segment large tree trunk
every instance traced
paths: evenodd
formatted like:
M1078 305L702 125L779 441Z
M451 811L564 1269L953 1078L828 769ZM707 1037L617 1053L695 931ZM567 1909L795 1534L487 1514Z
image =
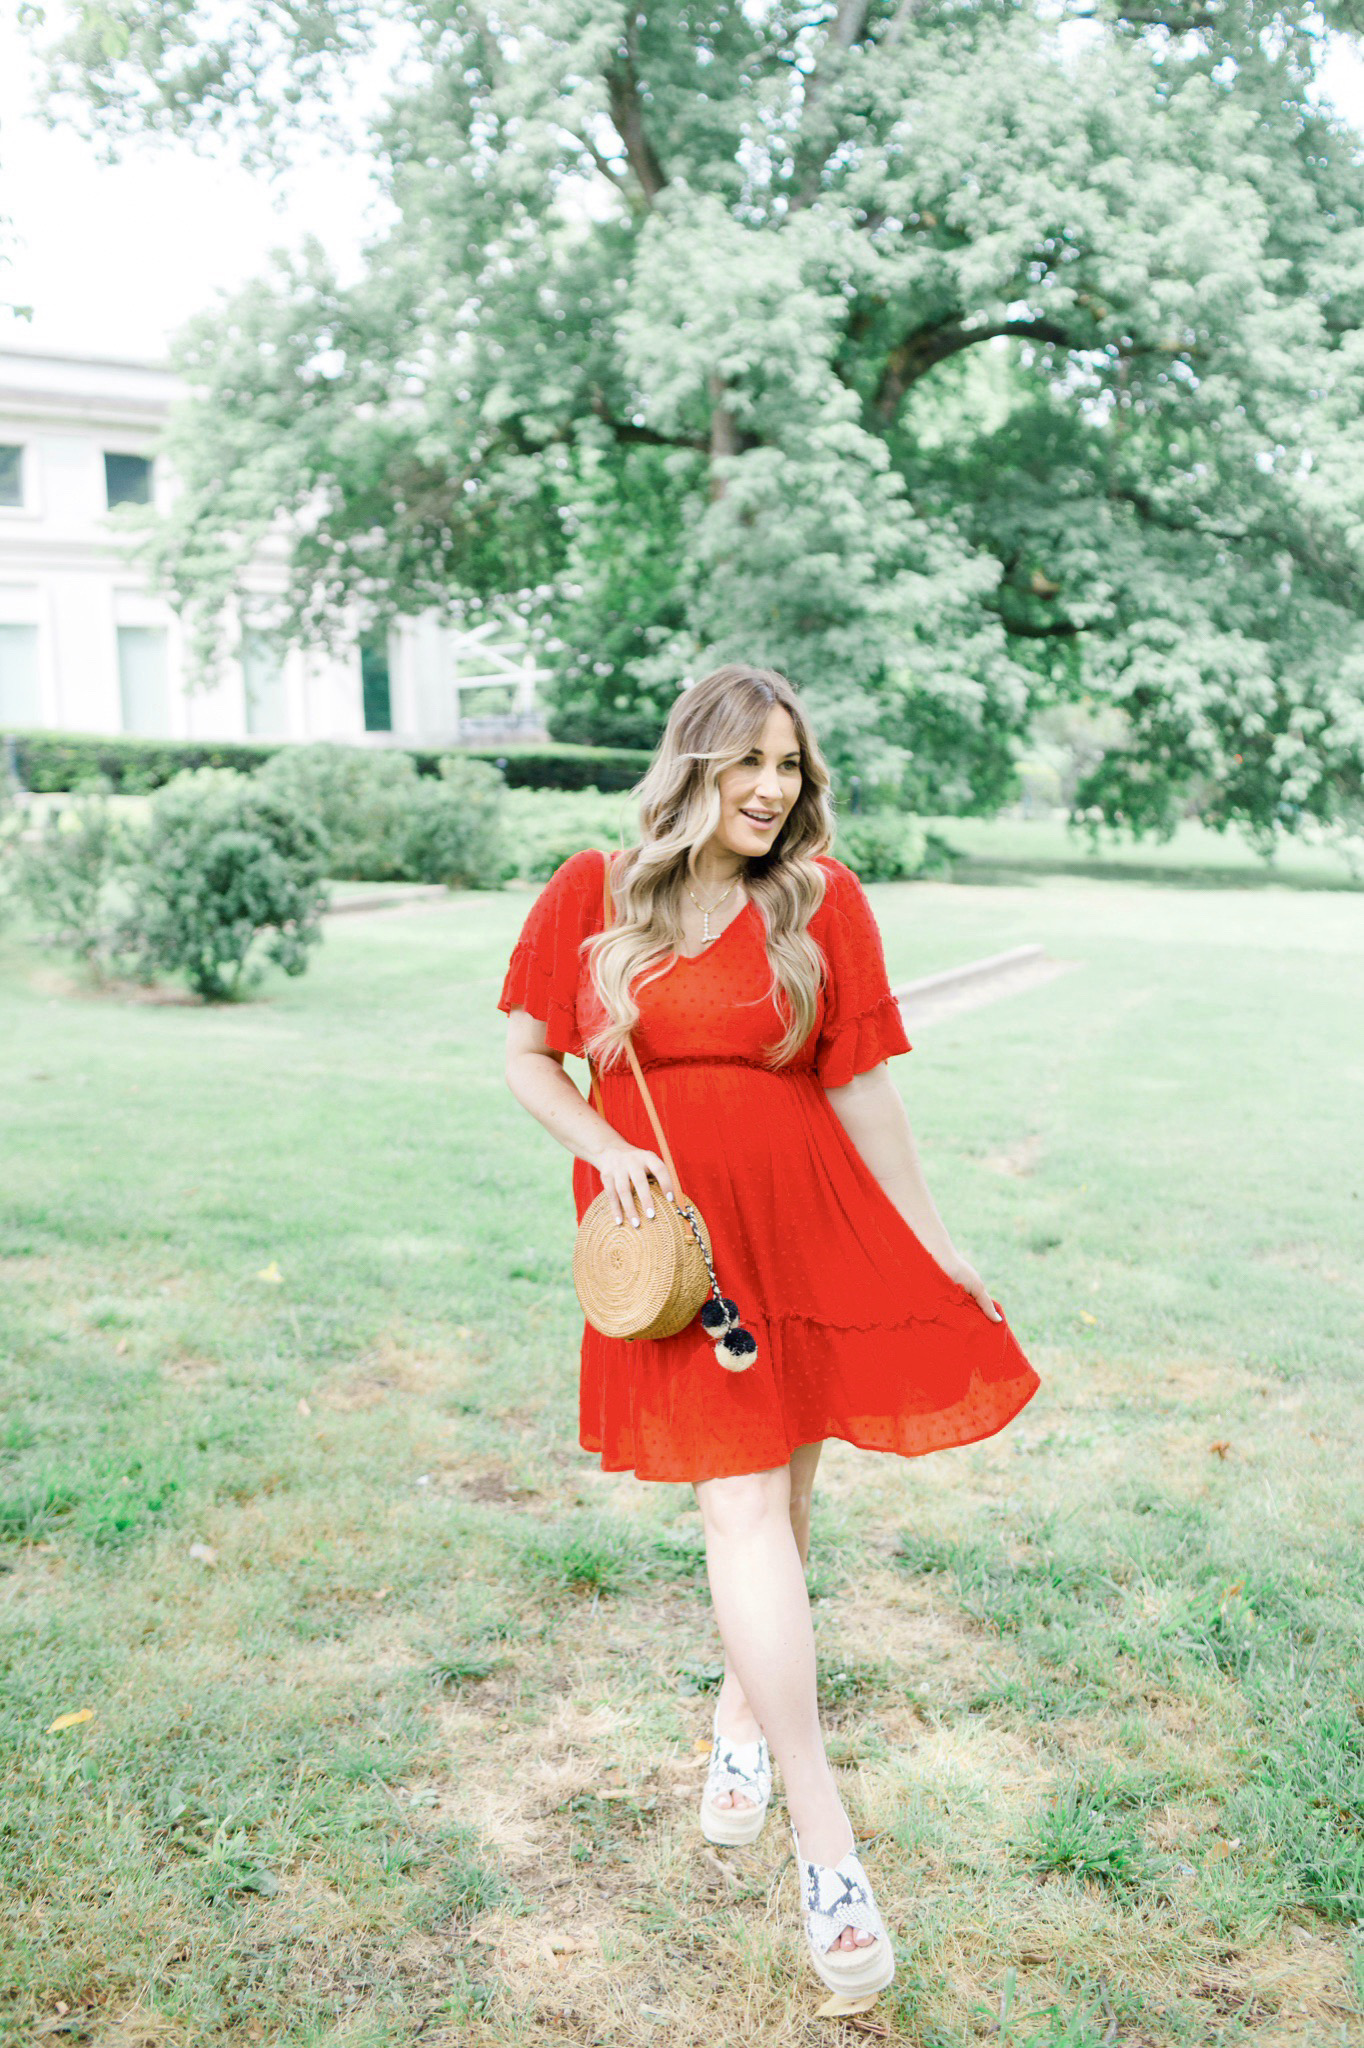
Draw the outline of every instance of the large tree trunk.
M712 406L709 454L713 465L717 458L732 456L740 452L740 436L734 414L726 402L727 388L719 373L712 372L709 381L709 390ZM726 480L712 468L710 479L710 495L713 502L725 496Z

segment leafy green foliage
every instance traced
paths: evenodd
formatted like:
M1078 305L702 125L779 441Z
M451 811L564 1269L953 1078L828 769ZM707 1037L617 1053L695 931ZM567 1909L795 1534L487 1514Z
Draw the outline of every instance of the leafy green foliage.
M653 446L587 447L579 452L578 489L563 511L568 547L544 652L554 668L550 729L559 740L649 749L658 741L678 680L668 662L654 659L686 625L684 573L687 507L701 464L699 456L682 461Z
M584 791L565 792L509 790L503 808L517 873L525 881L544 883L566 859L586 847L616 848L629 843L637 834L637 818L629 799Z
M892 811L878 811L840 820L834 852L865 882L906 880L924 870L928 854L928 835L913 821Z
M617 22L561 0L514 0L497 14L353 5L210 15L199 0L133 0L118 13L78 0L52 60L58 83L110 133L234 131L254 154L283 151L380 31L405 47L372 141L396 217L357 283L343 286L313 245L189 328L178 356L195 389L170 438L184 490L153 541L153 559L213 654L222 604L263 535L293 514L283 626L325 642L359 606L475 618L511 603L551 667L556 733L648 744L680 681L727 656L781 664L803 685L837 766L903 777L902 798L920 811L992 810L1014 790L1014 758L1039 712L1085 696L1117 722L1075 803L1132 833L1166 832L1189 811L1270 838L1360 815L1364 753L1363 319L1364 162L1319 90L1324 25L1355 26L1349 8L1004 9L851 0L819 17L787 7L695 13L670 0Z
M257 949L293 977L305 971L309 949L320 937L328 841L316 820L285 792L229 770L202 769L178 775L158 793L131 883L131 901L123 926L122 946L139 972L149 977L160 971L183 973L192 990L209 1000L230 1000L250 988Z
M409 874L416 880L444 883L448 886L491 887L500 885L508 871L509 862L500 822L503 783L495 767L449 755L442 760L439 779L415 779L406 820L404 856Z
M260 787L280 793L316 819L328 842L328 872L339 880L441 882L448 885L495 886L503 879L507 863L499 824L503 782L495 766L454 755L440 756L437 777L419 776L411 755L399 750L374 750L320 743L282 750L259 772Z
M114 900L118 876L130 858L129 833L102 798L90 795L65 810L50 809L35 835L14 836L9 844L7 864L14 893L31 914L42 937L48 943L75 956L84 965L99 974L111 965L115 919Z
M396 751L360 749L324 742L281 750L259 772L260 787L278 793L314 818L328 840L328 870L334 878L379 881L411 879L405 863L406 807L417 778L410 757Z

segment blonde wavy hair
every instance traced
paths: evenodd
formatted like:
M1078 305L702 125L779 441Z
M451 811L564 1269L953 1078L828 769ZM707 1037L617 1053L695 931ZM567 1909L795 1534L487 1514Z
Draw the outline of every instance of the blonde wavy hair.
M784 1035L767 1050L775 1066L791 1059L813 1029L825 961L807 928L825 893L825 875L814 856L830 848L834 827L829 772L794 687L776 671L727 664L679 694L654 757L636 792L640 806L640 842L616 858L612 873L614 912L612 926L584 941L608 1022L587 1040L587 1054L602 1065L617 1058L640 1013L632 989L665 973L681 948L683 890L695 877L697 852L719 826L722 810L717 778L758 743L771 710L784 707L795 728L801 756L801 792L769 851L748 862L742 879L763 916L771 975L767 993L787 1020Z

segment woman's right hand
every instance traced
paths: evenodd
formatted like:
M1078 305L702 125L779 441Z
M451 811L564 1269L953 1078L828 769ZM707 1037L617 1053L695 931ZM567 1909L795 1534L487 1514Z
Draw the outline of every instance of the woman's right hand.
M650 1184L650 1175L658 1183L662 1196L670 1201L675 1200L675 1192L663 1161L656 1153L620 1142L607 1148L595 1163L618 1225L627 1219L637 1228L642 1220L654 1216L655 1190Z

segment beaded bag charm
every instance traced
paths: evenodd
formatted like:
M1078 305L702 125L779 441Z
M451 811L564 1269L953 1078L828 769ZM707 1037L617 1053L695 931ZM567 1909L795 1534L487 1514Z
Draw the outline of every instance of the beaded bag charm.
M744 1371L755 1361L758 1349L756 1338L741 1322L737 1303L722 1295L705 1241L693 1221L689 1204L682 1212L692 1231L704 1259L711 1285L711 1296L699 1310L699 1319L703 1328L714 1343L715 1356L721 1365L731 1371Z

